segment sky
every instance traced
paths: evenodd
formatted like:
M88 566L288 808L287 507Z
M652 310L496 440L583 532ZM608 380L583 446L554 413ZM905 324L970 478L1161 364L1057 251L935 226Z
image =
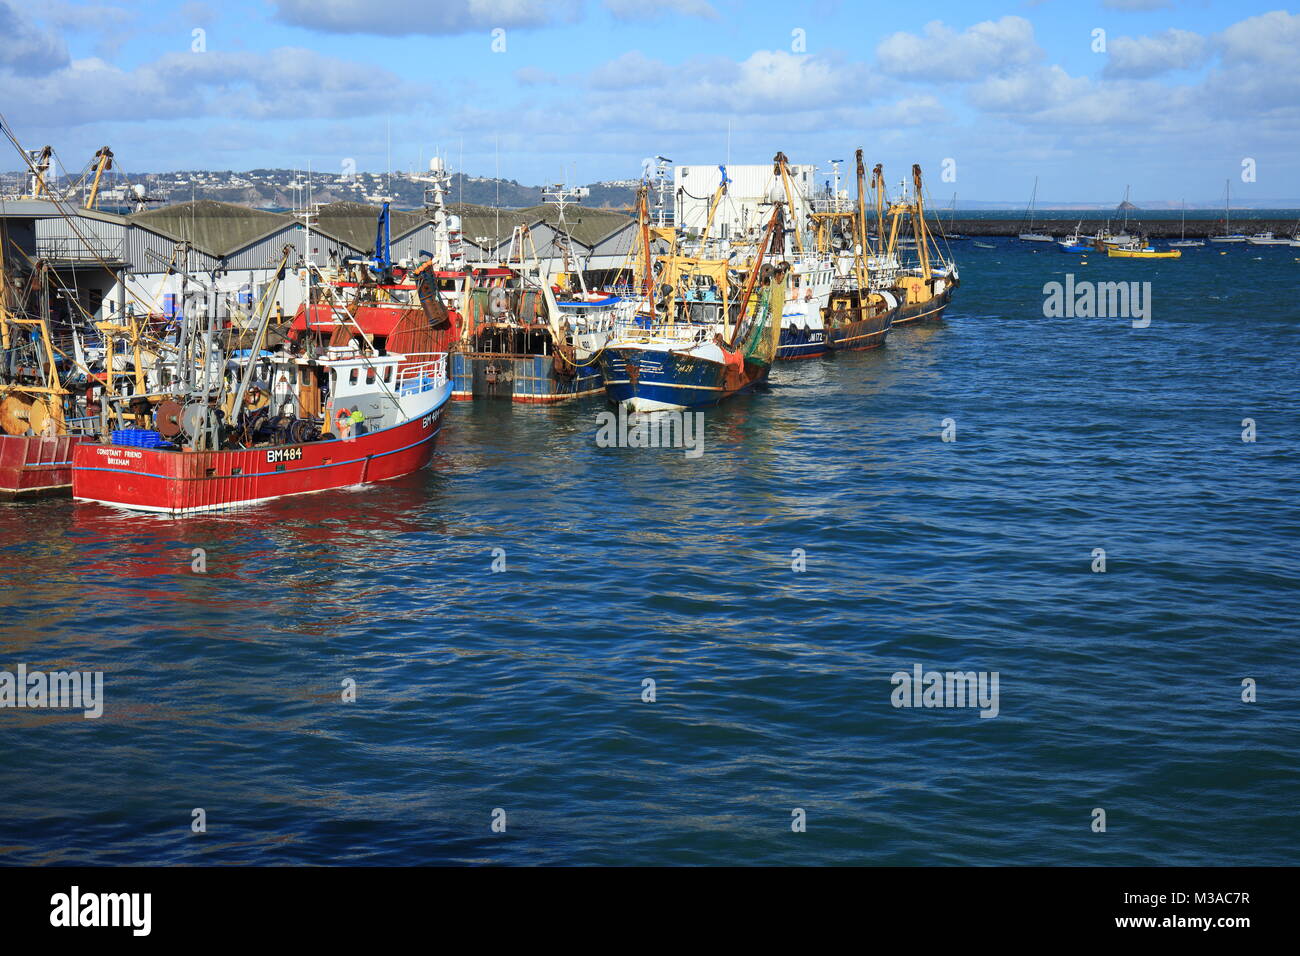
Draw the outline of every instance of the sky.
M439 152L453 169L535 185L638 178L644 158L660 154L680 163L767 163L779 149L797 163L827 164L864 147L868 167L881 161L893 183L919 162L932 195L962 200L1026 202L1037 176L1039 201L1119 202L1128 186L1135 201L1221 202L1229 178L1234 198L1295 202L1300 182L1300 16L1269 3L1148 0L837 2L833 0L247 0L169 3L0 0L0 112L27 148L50 144L74 173L107 143L125 174L188 169L310 168L328 171L414 169Z

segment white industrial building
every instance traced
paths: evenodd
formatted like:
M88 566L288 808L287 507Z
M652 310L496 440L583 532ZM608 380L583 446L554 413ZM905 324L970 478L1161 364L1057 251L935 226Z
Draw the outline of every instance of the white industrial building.
M724 168L729 182L726 194L713 217L712 235L723 239L758 233L772 215L773 202L786 202L786 191L780 175L774 171L774 163L757 165L729 165ZM707 223L710 204L721 182L723 167L716 165L679 165L672 170L675 224L689 234L699 234ZM793 202L793 223L806 224L814 196L816 167L810 164L788 164L788 172Z

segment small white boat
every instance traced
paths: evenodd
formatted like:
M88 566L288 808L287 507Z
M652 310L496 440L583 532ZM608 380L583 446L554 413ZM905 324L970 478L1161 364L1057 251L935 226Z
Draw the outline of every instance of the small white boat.
M1034 231L1034 223L1037 187L1039 182L1036 176L1029 205L1026 212L1027 230L1018 234L1018 240L1028 242L1040 242L1049 243L1057 241L1052 236L1039 232Z
M1187 239L1185 233L1185 199L1182 204L1182 211L1180 239L1169 244L1171 248L1185 248L1202 247L1206 245L1205 240Z
M1262 232L1253 235L1247 238L1246 243L1253 245L1289 245L1291 241L1289 238L1275 238L1273 232Z
M1225 203L1224 232L1219 235L1209 237L1209 241L1213 243L1245 243L1248 238L1242 233L1228 233L1230 217L1230 180L1225 180Z

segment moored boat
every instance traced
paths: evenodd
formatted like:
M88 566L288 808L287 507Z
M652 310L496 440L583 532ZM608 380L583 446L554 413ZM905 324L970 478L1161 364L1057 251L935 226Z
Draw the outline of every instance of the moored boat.
M780 336L776 356L777 360L789 360L811 358L824 355L827 350L827 332L824 322L825 308L830 299L835 276L834 261L827 256L794 261L787 275L787 291L781 319Z
M645 312L637 317L642 326L612 340L599 356L608 400L638 411L675 410L716 404L731 396L751 390L765 383L776 355L786 292L786 262L774 267L764 261L781 224L783 204L777 204L743 282L744 286L733 313L725 286L714 294L723 304L719 324L677 321L678 315L660 313L648 241L643 241L642 285L645 292ZM647 237L648 212L644 185L638 196L638 219ZM675 291L677 282L663 283ZM676 307L679 314L689 300Z
M1272 232L1262 232L1247 237L1246 241L1248 244L1261 246L1272 245L1290 245L1291 239L1287 237L1275 237Z
M70 494L72 483L72 449L89 437L71 432L67 416L74 404L73 397L60 378L61 361L51 342L48 311L49 297L47 270L41 263L19 283L11 280L4 252L5 240L0 239L0 502Z
M1035 231L1034 226L1036 198L1038 183L1038 179L1036 176L1025 218L1026 228L1018 234L1017 238L1021 241L1035 243L1050 243L1056 241L1051 235L1039 231Z
M276 372L294 368L304 380L304 388L319 393L327 380L333 390L323 408L323 419L305 433L287 433L288 441L210 441L224 430L214 407L202 404L159 406L159 431L133 429L115 432L107 443L84 443L73 449L73 495L75 499L176 516L246 506L284 497L383 481L419 470L430 462L450 392L443 354L428 356L421 362L401 355L342 354L325 361L298 360L276 363ZM171 439L154 447L136 443L143 435L156 436L150 443ZM247 421L240 426L244 433L257 430Z
M46 497L60 497L70 495L72 486L72 453L75 446L91 439L81 435L57 435L49 436L0 434L0 501L15 501Z
M868 291L864 294L857 288L833 294L826 313L826 343L830 352L867 350L882 347L902 308L896 297L888 291Z
M1186 216L1185 215L1185 199L1182 204L1180 231L1180 238L1169 243L1171 248L1191 248L1202 247L1206 245L1205 240L1187 239L1185 229Z
M915 163L912 168L912 186L910 198L905 196L890 205L888 214L891 220L890 237L898 235L903 221L910 221L912 233L916 239L916 259L909 264L893 268L897 250L891 245L880 251L875 260L892 264L887 272L891 273L889 286L898 300L899 306L891 321L891 328L915 322L940 320L961 280L955 261L945 260L935 245L926 224L921 169ZM878 196L877 217L882 217L883 176L878 165L872 179ZM872 286L879 284L876 270L870 270Z
M1130 258L1153 259L1176 258L1181 257L1181 250L1175 249L1164 251L1159 251L1152 248L1133 248L1129 249L1114 247L1107 247L1107 257L1118 258Z
M504 276L496 273L483 277L486 283L468 288L463 302L464 328L461 340L450 356L454 399L497 398L524 404L553 404L600 393L604 387L598 356L613 333L618 296L558 302L550 285L511 269Z
M166 360L151 368L148 387L130 393L104 392L100 440L77 445L72 454L72 492L75 499L177 516L254 504L276 498L380 481L413 472L429 462L450 393L445 353L379 350L360 333L322 349L313 339L267 348L275 294L293 248L289 246L245 333L248 347L233 349L212 331L231 323L220 301L208 310L187 302L179 335ZM409 346L430 341L436 329L407 328L403 334Z
M1238 244L1245 243L1248 237L1241 233L1230 232L1230 180L1225 180L1225 204L1223 224L1223 232L1208 237L1208 242L1219 244Z

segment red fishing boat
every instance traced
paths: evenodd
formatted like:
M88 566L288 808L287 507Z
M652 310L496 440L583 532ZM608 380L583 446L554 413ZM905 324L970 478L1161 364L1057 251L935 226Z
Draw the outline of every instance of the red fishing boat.
M429 463L451 393L445 352L433 348L446 324L446 309L404 311L387 332L382 347L348 321L341 321L330 334L331 342L288 340L275 349L266 349L271 320L271 303L292 249L286 246L280 269L262 299L249 348L228 355L216 336L196 333L222 325L222 315L188 307L173 358L158 380L167 384L153 393L106 397L103 421L137 425L106 431L99 443L79 445L73 452L72 491L75 499L175 515L226 509L285 497L381 481L412 473Z
M40 262L29 274L10 276L3 249L6 237L0 235L0 502L47 496L65 496L70 492L72 447L87 439L70 433L64 413L71 397L59 377L60 364L49 336L47 270Z
M424 356L374 355L334 348L330 358L318 360L286 355L268 361L269 388L258 390L267 403L240 418L236 427L227 430L215 405L163 403L157 409L156 447L135 444L138 430L114 431L111 442L79 444L73 451L72 490L75 499L179 516L254 504L277 498L382 481L415 472L430 462L450 393L445 354ZM323 415L284 420L279 399L285 395L300 408L318 407Z
M82 436L65 435L53 436L0 435L0 502L52 496L67 496L72 486L72 451L75 445L88 439Z

